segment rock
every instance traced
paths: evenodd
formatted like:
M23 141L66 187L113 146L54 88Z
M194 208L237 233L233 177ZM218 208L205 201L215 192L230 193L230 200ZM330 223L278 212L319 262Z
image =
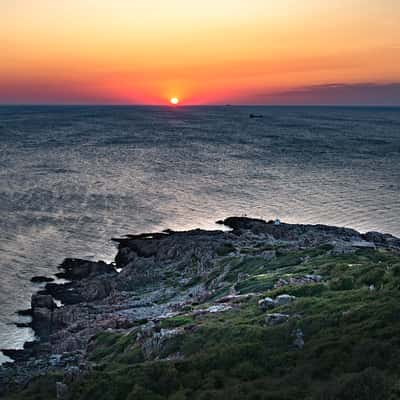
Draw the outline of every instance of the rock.
M301 286L314 283L318 283L322 282L322 277L319 275L308 274L310 275L298 276L294 276L296 277L291 276L286 278L279 278L277 282L275 283L274 288L279 288L287 285L300 286Z
M46 340L51 333L52 329L52 311L47 308L37 307L33 309L32 323L32 327L41 340Z
M36 276L31 278L31 282L36 283L45 283L54 281L54 279L52 278L47 277L43 276Z
M301 349L303 349L305 343L304 340L304 334L302 330L298 328L294 331L293 335L295 339L294 338L293 344L296 348Z
M32 297L31 302L31 306L34 314L35 309L38 308L44 308L50 310L57 308L57 307L52 296L51 295L34 294Z
M254 293L247 293L249 294L239 295L227 295L215 301L218 303L240 303L248 300L257 295Z
M321 275L311 274L307 274L309 275L305 275L304 278L309 281L315 282L317 283L322 282L322 277Z
M377 232L368 232L362 235L361 235L363 239L367 241L368 242L373 242L376 246L387 247L391 248L400 249L400 239L393 236L389 234L384 234Z
M161 356L166 344L174 337L183 333L185 331L181 328L176 328L172 329L162 329L159 331L152 332L152 334L141 338L141 347L145 358L149 360L157 358ZM167 355L165 353L165 358Z
M242 267L247 259L263 257L266 265L269 260L278 256L272 246L279 245L279 252L283 254L296 250L312 249L327 244L326 252L335 252L334 248L354 252L357 248L352 247L352 243L363 242L372 243L378 247L396 248L399 240L388 235L373 233L361 235L355 230L318 225L301 225L281 223L267 223L261 219L242 218L227 218L223 223L233 231L216 231L194 230L183 232L167 231L153 234L133 235L118 240L118 251L115 261L120 273L116 272L112 264L75 259L66 259L60 267L63 271L57 275L70 281L62 284L47 283L44 290L32 297L32 309L22 312L33 317L32 326L41 340L22 349L6 352L16 360L13 367L17 370L15 381L26 383L31 377L50 371L63 372L74 374L84 370L77 361L68 357L76 353L84 360L92 337L103 331L116 331L134 335L149 359L176 357L176 349L169 355L166 344L173 336L186 329L197 329L196 318L191 326L185 324L185 328L162 330L161 319L175 315L193 317L198 314L217 313L238 308L240 303L261 293L240 295L234 292L246 286L237 283L247 279L249 270ZM295 298L289 295L281 295L274 299L267 297L260 300L258 304L261 310L271 312L265 316L266 325L273 326L295 319L296 315L273 313L273 307L290 304ZM284 275L276 282L275 287L290 285L298 286L323 282L323 278L317 274L293 275ZM235 249L250 249L249 254L240 259L240 254L235 254L235 263L216 256L219 249L228 247ZM300 349L304 344L303 332L294 330L293 346ZM62 301L62 306L56 307L55 300ZM36 282L42 281L42 277L35 277Z
M263 311L267 311L266 310L275 308L277 304L276 303L272 298L268 297L265 298L260 300L259 299L258 304L259 308Z
M56 367L60 366L61 362L61 355L59 354L54 354L50 356L49 360L49 364L54 367Z
M376 248L375 243L362 240L357 240L359 241L355 241L351 242L352 247L359 248L370 248L374 249Z
M231 309L232 307L233 306L222 304L218 305L215 305L211 306L205 310L207 311L205 312L214 313L223 312Z
M277 313L276 313L267 314L267 315L265 319L266 324L270 326L273 326L281 324L285 322L289 319L289 315L285 314Z
M283 294L278 296L277 296L275 301L277 305L281 306L282 305L286 305L292 302L296 299L296 297L288 294Z
M70 280L78 280L86 278L90 276L111 273L116 273L116 272L112 265L110 265L102 261L96 262L86 260L78 259L74 259L68 258L63 261L59 268L65 271L57 274L58 277Z

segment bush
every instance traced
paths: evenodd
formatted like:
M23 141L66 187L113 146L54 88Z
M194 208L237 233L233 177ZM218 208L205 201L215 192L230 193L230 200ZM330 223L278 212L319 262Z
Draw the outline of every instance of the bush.
M320 400L383 400L387 398L387 387L383 373L374 368L369 368L359 373L345 375L336 380L335 384L329 386L321 395Z
M331 290L335 290L339 291L344 290L350 290L354 288L354 280L352 276L345 276L343 277L335 278L330 281L330 286Z

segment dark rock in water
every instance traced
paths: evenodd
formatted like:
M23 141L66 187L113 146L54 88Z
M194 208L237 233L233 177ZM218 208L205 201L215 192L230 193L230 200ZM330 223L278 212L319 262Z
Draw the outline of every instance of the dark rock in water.
M45 291L41 291L38 293L48 294L52 295L56 299L60 301L65 304L76 304L84 300L80 293L74 290L74 285L71 283L58 284L52 283L46 284Z
M55 275L60 278L71 280L78 280L86 278L90 276L105 274L110 273L115 273L113 266L102 261L96 262L79 259L66 258L60 266L60 268L64 270L64 272Z
M52 296L50 295L34 294L32 297L31 301L31 305L33 312L34 312L36 308L44 308L49 310L53 310L57 307L54 301Z
M249 118L263 118L264 116L260 114L251 114L253 113L249 114Z
M31 282L36 283L45 283L54 281L54 279L52 278L47 277L43 276L36 276L32 278L31 277Z
M4 355L10 358L15 361L21 361L26 359L26 351L23 349L3 349L1 350Z
M41 338L42 339L46 338L50 335L52 328L52 313L57 307L51 295L34 294L31 301L32 313L32 327Z
M218 223L223 224L231 228L235 231L244 230L250 230L257 226L262 226L267 225L265 221L260 219L256 219L244 217L229 217L222 221L218 221Z
M18 309L17 314L21 316L32 316L32 309L30 308L31 309L19 310Z
M16 322L15 325L20 328L28 328L32 327L32 323L31 322L21 323L20 322Z

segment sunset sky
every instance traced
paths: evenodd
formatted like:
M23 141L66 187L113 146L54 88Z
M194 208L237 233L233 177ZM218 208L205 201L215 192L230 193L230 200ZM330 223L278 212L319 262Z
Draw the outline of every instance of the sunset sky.
M167 104L170 97L177 97L185 104L400 104L400 1L394 0L112 0L0 0L0 103L75 104Z

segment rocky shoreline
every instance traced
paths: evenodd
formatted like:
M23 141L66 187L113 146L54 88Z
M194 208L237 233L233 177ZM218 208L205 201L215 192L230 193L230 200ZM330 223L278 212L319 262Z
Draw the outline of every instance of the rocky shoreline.
M390 235L373 232L362 234L352 229L318 225L300 225L240 217L232 217L218 222L231 229L227 231L194 230L183 232L166 231L159 233L149 233L113 239L118 245L118 251L113 264L76 259L66 259L61 265L57 277L64 279L66 283L58 284L45 277L33 277L36 282L46 282L44 289L33 295L30 309L21 311L22 315L31 315L32 321L28 324L35 330L38 341L26 343L23 350L3 350L3 353L16 362L0 366L0 395L25 387L35 377L57 372L62 376L57 384L58 398L66 398L68 383L94 367L87 357L95 337L103 332L134 333L147 360L158 359L164 343L183 332L183 328L161 329L162 321L175 317L183 316L192 318L201 314L217 313L238 308L242 302L255 297L263 311L291 302L291 297L259 298L261 291L242 289L250 286L255 278L245 268L235 271L237 263L264 260L265 265L273 265L276 259L314 249L323 249L326 254L350 254L362 249L400 251L400 240ZM326 279L316 269L302 273L272 276L271 288L325 283ZM266 324L275 325L286 321L290 317L283 313L273 313L266 318ZM295 330L294 341L297 347L302 348L303 334L301 330ZM294 265L301 265L308 262L308 255L300 255ZM180 358L181 354L169 354L170 358Z

